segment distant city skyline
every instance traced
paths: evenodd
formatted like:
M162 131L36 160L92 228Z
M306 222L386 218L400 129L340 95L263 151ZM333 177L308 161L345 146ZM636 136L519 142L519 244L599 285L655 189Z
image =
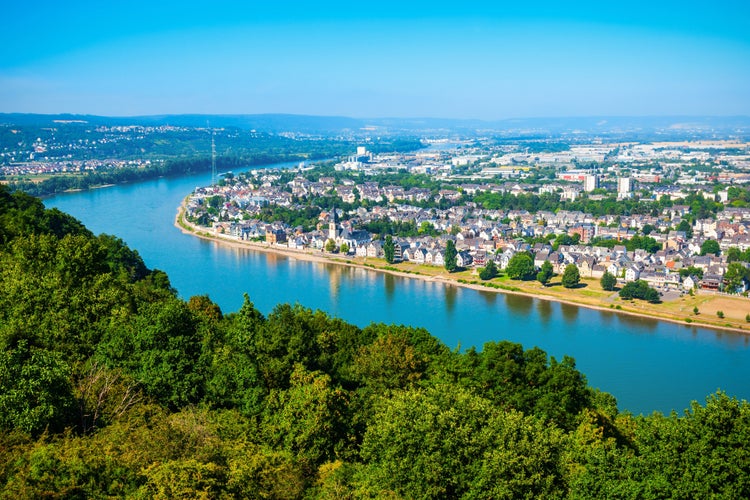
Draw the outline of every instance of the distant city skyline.
M421 2L325 3L216 1L148 2L137 0L123 4L112 2L15 2L5 6L0 26L0 112L67 113L124 116L185 113L230 114L282 113L363 117L428 117L494 120L519 117L709 115L750 115L750 4L744 1L722 0L710 3L637 1L615 6L585 1L569 5L552 1L455 5Z

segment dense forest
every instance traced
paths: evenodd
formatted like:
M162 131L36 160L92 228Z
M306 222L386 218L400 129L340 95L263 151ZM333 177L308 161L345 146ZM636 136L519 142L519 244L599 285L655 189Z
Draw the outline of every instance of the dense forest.
M569 356L557 361L539 349L502 341L485 344L481 350L452 351L425 330L377 323L361 328L299 305L281 304L264 316L247 296L241 310L226 314L205 295L181 300L163 272L148 269L139 255L116 237L93 234L74 219L26 194L0 190L0 498L592 498L750 498L750 407L720 392L680 414L637 416L618 412L614 398L589 387Z

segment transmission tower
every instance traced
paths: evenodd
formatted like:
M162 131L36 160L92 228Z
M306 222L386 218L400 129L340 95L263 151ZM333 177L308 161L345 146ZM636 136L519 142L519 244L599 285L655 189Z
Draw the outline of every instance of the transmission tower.
M212 168L211 179L211 183L212 187L215 187L217 183L217 175L216 158L215 135L214 131L212 129L211 146L211 150L212 160L211 164Z

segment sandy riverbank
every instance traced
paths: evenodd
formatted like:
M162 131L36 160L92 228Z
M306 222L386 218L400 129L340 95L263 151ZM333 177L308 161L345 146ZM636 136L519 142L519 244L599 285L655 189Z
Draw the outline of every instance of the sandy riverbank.
M615 312L632 316L671 322L689 327L695 326L745 334L750 334L750 324L745 324L745 314L750 313L750 300L745 298L698 294L659 304L651 304L641 301L619 301L614 293L601 291L597 280L583 280L585 288L571 290L556 286L544 287L536 282L493 282L482 284L471 271L447 275L442 269L429 266L408 265L408 269L399 270L398 265L390 265L381 259L366 259L349 257L308 249L300 250L259 242L242 241L230 236L210 234L208 229L190 223L184 219L184 204L179 207L174 224L184 233L232 247L272 253L306 261L354 267L409 278L438 282L451 286L458 286L483 292L511 294L525 296L603 311ZM708 315L722 310L726 318L713 318ZM700 316L693 312L693 307L700 307ZM590 292L582 291L589 287L594 290Z

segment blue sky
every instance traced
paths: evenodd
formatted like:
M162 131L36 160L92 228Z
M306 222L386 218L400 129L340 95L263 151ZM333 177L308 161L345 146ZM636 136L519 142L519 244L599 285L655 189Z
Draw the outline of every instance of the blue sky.
M750 115L750 1L722 0L712 2L670 1L590 2L586 1L484 2L339 2L163 1L17 2L4 6L0 27L0 112L81 113L121 116L176 113L252 114L257 113L290 113L363 117L434 117L496 119L523 117L633 115Z

